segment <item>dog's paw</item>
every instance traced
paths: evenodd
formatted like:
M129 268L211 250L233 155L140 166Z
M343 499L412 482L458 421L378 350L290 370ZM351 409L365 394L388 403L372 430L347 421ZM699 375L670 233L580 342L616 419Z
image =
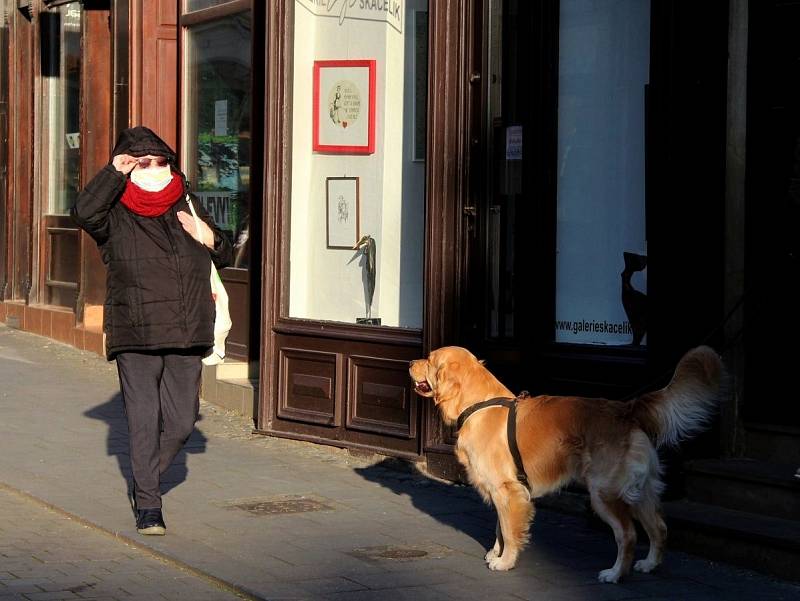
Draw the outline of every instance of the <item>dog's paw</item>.
M620 570L613 568L600 571L598 575L598 581L606 583L618 583L620 576Z
M634 563L633 569L639 572L645 573L649 573L659 565L654 561L648 559L644 559L638 561Z
M516 558L508 557L508 559L505 554L502 556L493 558L488 562L488 566L490 570L497 571L506 571L510 570L515 567L516 562Z
M490 563L493 560L498 557L498 551L496 548L492 548L486 553L484 558L486 563Z

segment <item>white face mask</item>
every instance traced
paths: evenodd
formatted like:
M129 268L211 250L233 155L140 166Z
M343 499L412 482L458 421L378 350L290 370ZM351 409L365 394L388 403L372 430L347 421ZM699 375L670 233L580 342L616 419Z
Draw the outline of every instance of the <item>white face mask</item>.
M173 180L173 175L170 166L168 165L162 167L152 166L146 169L136 168L130 173L130 178L133 183L144 190L151 192L157 192L162 190Z

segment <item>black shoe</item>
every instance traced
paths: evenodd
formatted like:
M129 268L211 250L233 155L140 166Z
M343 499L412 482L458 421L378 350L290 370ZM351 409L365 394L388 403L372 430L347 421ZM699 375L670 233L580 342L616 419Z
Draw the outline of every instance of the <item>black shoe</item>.
M147 535L165 535L166 527L162 516L162 512L160 508L151 508L138 510L137 515L137 530L140 534Z

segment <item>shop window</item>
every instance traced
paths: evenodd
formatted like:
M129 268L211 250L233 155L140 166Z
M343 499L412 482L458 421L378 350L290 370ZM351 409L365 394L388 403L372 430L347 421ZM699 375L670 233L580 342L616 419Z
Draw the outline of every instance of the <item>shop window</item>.
M245 10L208 21L195 23L187 27L186 43L183 148L187 174L192 188L220 227L230 239L235 249L235 261L233 267L245 269L250 266L250 229L251 189L250 180L251 158L251 11ZM191 0L185 4L188 11L222 3L209 1Z
M649 77L650 31L650 2L564 0L560 2L558 84L557 243L556 266L556 342L605 345L644 344L646 329L647 257L645 229L645 89Z
M43 103L41 135L42 145L41 167L43 179L42 253L44 270L40 278L42 289L40 300L43 304L75 308L79 274L78 231L67 215L76 200L80 189L81 141L80 137L81 59L81 5L78 1L59 5L40 13L41 51L41 64Z
M289 287L289 317L374 326L422 328L427 94L428 4L423 0L372 5L368 3L323 3L303 0L294 3L294 20Z

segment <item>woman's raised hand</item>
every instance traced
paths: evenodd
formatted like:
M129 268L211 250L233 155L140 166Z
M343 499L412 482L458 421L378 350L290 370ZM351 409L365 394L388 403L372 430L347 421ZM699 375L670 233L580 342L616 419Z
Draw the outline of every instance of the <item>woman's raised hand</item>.
M132 171L137 164L137 159L134 157L127 154L120 154L113 157L112 164L118 171L126 175Z

